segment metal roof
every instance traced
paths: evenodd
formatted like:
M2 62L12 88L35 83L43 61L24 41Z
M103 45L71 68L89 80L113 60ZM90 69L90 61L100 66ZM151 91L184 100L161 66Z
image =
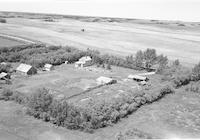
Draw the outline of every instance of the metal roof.
M85 56L81 58L80 57L79 61L83 61L83 62L87 61L91 61L93 59L89 56Z
M111 78L106 77L102 76L100 76L100 77L96 79L98 83L99 82L108 83L112 82L113 79Z
M3 72L1 72L0 75L0 79L8 75L7 73Z
M148 78L138 75L129 75L128 77L129 79L133 79L146 80Z
M31 65L23 64L23 63L19 65L16 70L19 71L27 73L32 67Z
M49 64L45 64L44 67L46 68L50 68L54 66L50 64Z

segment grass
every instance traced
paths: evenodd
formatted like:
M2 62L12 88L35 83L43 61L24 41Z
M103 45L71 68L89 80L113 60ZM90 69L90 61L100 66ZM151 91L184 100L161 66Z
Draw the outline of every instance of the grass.
M23 45L24 43L17 41L12 39L4 38L0 36L0 48L3 47L10 47L14 46Z

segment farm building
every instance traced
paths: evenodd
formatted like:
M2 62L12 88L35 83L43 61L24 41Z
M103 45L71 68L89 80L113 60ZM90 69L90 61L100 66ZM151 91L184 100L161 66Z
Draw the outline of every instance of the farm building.
M10 75L6 74L8 73L2 72L0 74L0 80L3 80L10 79Z
M43 70L45 71L49 71L53 70L53 65L49 64L45 64Z
M81 58L80 57L79 61L75 62L75 67L77 68L82 67L86 67L92 65L92 60L90 56L86 56Z
M159 68L159 64L154 64L156 65L152 65L150 68L150 71L157 72Z
M24 75L32 75L37 73L37 69L30 65L25 64L21 64L17 67L16 72Z
M138 75L130 75L129 74L128 79L132 79L136 81L147 81L148 79L149 78Z
M117 82L118 81L111 79L113 78L109 78L107 77L102 76L96 79L97 83L97 84L101 85L102 84L112 84Z

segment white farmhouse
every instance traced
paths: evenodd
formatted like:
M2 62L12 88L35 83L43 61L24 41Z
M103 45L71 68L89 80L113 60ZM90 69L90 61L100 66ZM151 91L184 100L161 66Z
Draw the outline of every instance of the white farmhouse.
M80 68L85 67L92 65L92 58L90 56L86 56L81 58L80 57L79 61L75 62L75 67L77 68L82 67Z
M45 64L43 70L45 71L49 71L53 70L53 65L49 64Z

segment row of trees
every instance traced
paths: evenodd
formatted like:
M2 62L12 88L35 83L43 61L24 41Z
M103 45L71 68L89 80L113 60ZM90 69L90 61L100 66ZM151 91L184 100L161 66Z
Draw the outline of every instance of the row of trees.
M176 88L186 85L187 85L191 82L194 81L192 82L196 82L200 80L200 63L196 64L192 69L193 70L190 70L179 65L180 66L175 65L177 66L172 75L173 75L173 83ZM178 64L177 61L176 64Z
M84 51L79 50L75 48L66 46L65 47L55 46L46 47L44 44L37 44L33 45L25 45L16 47L8 47L0 48L0 62L6 61L9 62L21 62L30 64L38 68L43 67L44 63L49 63L55 65L59 65L67 61L70 63L72 63L76 61L83 56L87 55L92 57L93 62L99 65L108 64L109 66L108 68L112 65L135 69L142 69L142 65L144 61L146 65L145 67L150 68L153 64L158 63L163 66L167 64L167 57L166 57L162 55L157 56L156 54L156 50L152 49L147 49L147 50L143 52L141 51L137 52L136 57L132 55L126 57L125 59L121 57L105 54L101 55L99 51L88 49Z
M153 65L157 64L159 65L159 69L160 71L166 68L167 64L168 64L168 60L167 56L162 55L164 54L158 55L157 54L155 49L146 49L145 51L141 51L141 50L136 53L135 58L135 63L137 67L144 67L142 68L150 69ZM132 57L127 58L130 62L130 58L133 60L131 61L134 61L133 57Z
M15 100L16 102L25 104L28 108L27 113L32 116L39 119L43 119L45 121L49 121L54 124L65 127L69 129L77 129L86 131L91 132L95 129L105 127L114 123L117 123L120 119L125 117L138 109L142 105L147 103L151 103L161 98L167 94L173 93L173 90L168 86L161 88L156 92L134 91L137 93L129 93L129 94L108 100L93 100L85 106L79 106L74 104L68 103L65 99L59 100L54 98L52 94L50 94L48 90L44 88L37 90L32 94L28 96L26 94L22 94L18 92L13 92L10 90L4 89L0 95L0 99L9 100Z

